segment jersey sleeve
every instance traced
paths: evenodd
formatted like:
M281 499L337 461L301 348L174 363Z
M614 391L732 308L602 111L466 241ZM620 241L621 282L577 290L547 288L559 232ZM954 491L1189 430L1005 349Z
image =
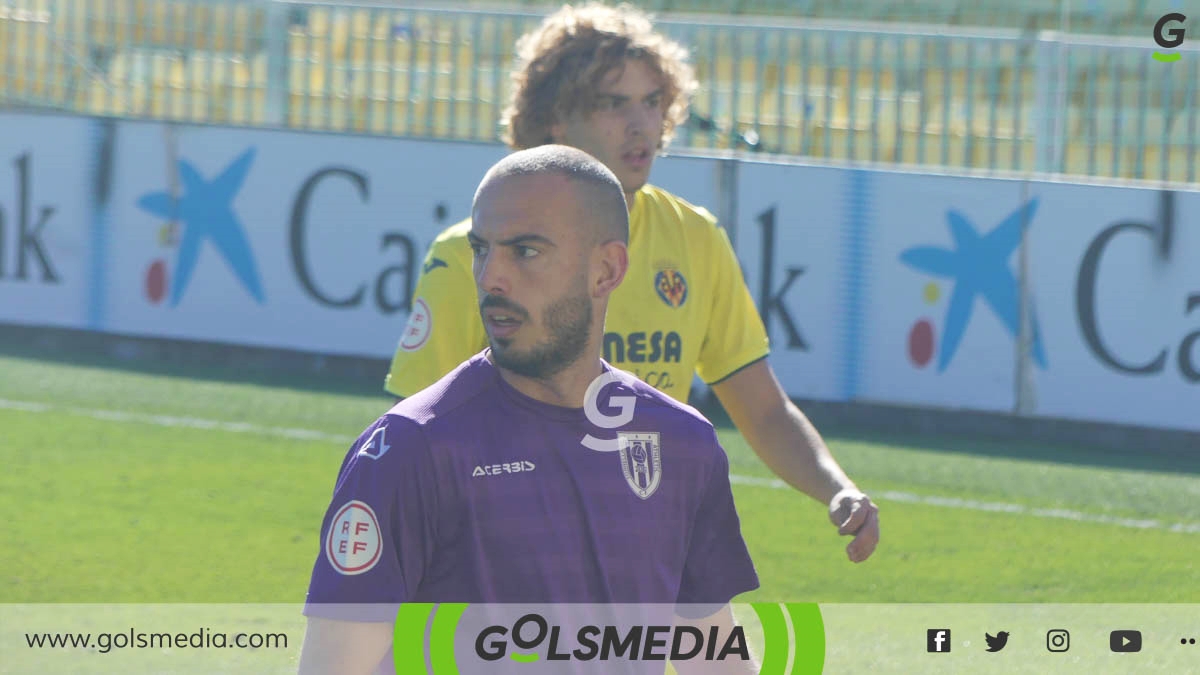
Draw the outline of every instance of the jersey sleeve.
M729 476L728 457L710 427L709 438L703 442L713 446L716 457L706 484L702 489L702 498L691 527L687 555L677 602L683 604L718 606L723 605L742 593L758 588L759 580L740 529L740 521L735 508Z
M398 606L412 598L431 564L437 536L437 482L432 459L422 431L413 421L387 414L375 423L351 446L339 472L331 502L325 512L320 531L320 549L311 574L304 614L351 621L394 621Z
M769 352L769 342L764 325L743 276L741 269L725 229L714 225L708 258L709 264L714 273L710 289L712 306L709 316L709 322L696 367L697 373L704 382L711 385L723 380L746 366L767 356Z
M460 223L435 241L426 256L414 295L409 319L399 339L384 386L388 392L401 397L409 397L429 386L487 346L486 334L477 308L478 302L472 267L471 249L465 235L465 223Z

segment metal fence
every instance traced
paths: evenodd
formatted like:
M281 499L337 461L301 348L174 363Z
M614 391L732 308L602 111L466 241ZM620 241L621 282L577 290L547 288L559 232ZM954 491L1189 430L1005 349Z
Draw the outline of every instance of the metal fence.
M996 28L1013 28L1034 33L1045 30L1091 34L1144 36L1158 18L1168 12L1182 10L1184 0L639 0L638 5L652 12L725 17L732 15L782 18L822 19L939 25L955 27L986 26ZM559 4L553 0L502 0L506 5L539 12L551 11ZM496 7L497 0L459 0L474 8Z
M866 23L715 21L670 17L657 22L660 29L689 46L701 85L689 123L679 132L675 147L773 153L814 158L1002 171L1041 171L1087 176L1198 183L1200 49L1186 42L1176 63L1160 63L1149 56L1157 48L1147 32L1145 38L1094 37L1006 30L965 30ZM541 13L407 8L295 2L211 0L0 0L0 102L100 115L452 139L497 140L516 38L539 22Z

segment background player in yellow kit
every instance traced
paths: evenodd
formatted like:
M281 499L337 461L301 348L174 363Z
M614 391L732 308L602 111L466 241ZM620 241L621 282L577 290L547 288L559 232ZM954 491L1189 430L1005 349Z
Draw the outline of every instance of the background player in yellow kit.
M683 48L655 31L647 16L631 7L564 6L518 42L512 99L505 113L506 141L516 151L554 142L584 150L607 166L620 180L630 208L629 269L611 298L603 343L604 360L678 400L686 403L694 373L708 383L741 433L764 463L786 482L829 507L829 517L843 535L854 535L846 550L851 561L860 562L872 555L879 538L878 509L838 465L811 422L788 398L767 361L769 341L727 235L709 212L648 183L652 161L687 115L688 99L696 85ZM427 255L408 324L400 338L384 388L400 397L412 396L488 346L477 305L468 220L451 226L439 235Z

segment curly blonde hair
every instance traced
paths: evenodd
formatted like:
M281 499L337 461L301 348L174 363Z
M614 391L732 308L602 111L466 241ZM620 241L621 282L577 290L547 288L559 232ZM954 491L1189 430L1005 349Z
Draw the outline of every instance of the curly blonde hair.
M545 19L538 28L525 35L517 42L510 100L502 115L503 140L516 151L551 143L550 127L575 112L591 112L596 106L595 92L604 78L631 57L640 60L662 79L664 115L661 149L668 145L677 126L686 120L689 100L697 86L692 67L687 63L688 53L683 46L654 31L649 15L627 4L610 7L594 1L580 7L566 5Z

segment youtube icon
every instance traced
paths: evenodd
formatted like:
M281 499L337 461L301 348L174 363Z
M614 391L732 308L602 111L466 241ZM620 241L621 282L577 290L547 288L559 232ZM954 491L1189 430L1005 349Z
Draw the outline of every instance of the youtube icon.
M1140 652L1142 647L1142 636L1140 631L1132 630L1115 630L1110 633L1110 648L1112 652L1123 653L1131 653Z

